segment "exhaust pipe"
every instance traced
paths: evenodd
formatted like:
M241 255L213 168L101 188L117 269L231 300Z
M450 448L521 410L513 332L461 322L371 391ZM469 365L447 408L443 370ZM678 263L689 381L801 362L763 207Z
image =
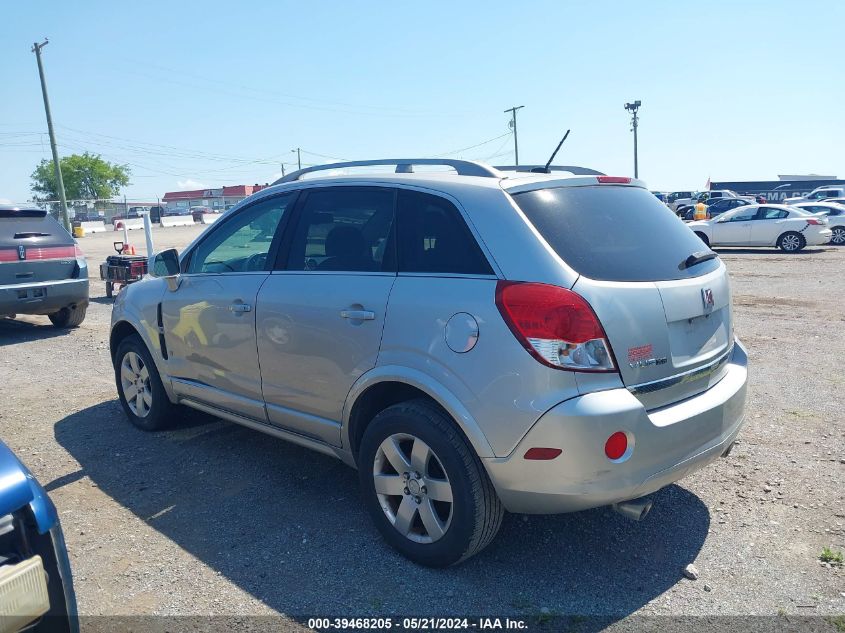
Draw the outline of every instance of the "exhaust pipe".
M613 504L613 509L620 514L634 521L642 521L652 508L653 501L646 498L640 498Z

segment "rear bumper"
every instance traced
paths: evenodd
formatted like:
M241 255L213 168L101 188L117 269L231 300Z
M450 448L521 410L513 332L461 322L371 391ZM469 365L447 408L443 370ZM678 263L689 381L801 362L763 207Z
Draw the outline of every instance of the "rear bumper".
M544 514L570 512L637 498L655 491L705 466L726 452L736 437L743 423L747 384L747 354L738 340L724 377L707 391L672 405L648 412L626 388L591 393L565 401L544 414L526 435L511 455L504 458L486 458L482 460L505 507L512 512ZM605 456L604 447L607 437L618 431L625 431L633 448L620 460L612 462ZM563 453L553 460L543 461L525 460L523 456L531 447L553 447L563 449Z
M89 301L89 282L87 276L87 269L83 269L84 277L77 279L57 280L41 282L5 285L0 286L0 315L23 314L43 315L52 313L72 305L87 305Z
M813 233L808 232L804 234L808 245L813 245L813 246L826 244L831 241L832 233L832 229L826 228Z

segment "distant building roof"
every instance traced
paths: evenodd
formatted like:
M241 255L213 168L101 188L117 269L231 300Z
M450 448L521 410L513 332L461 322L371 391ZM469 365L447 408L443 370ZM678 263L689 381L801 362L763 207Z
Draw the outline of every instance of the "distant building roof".
M824 175L810 174L805 175L778 175L778 178L782 181L804 181L827 180L837 180L837 176Z
M222 188L168 192L161 198L165 202L180 200L203 199L210 199L224 197L246 197L264 188L267 185L236 185L234 186L225 186Z

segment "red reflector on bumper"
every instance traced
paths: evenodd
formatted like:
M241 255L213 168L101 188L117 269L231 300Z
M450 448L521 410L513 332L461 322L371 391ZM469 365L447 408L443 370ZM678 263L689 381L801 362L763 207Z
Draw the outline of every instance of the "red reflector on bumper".
M605 452L607 457L612 460L620 459L625 453L628 447L628 442L626 434L620 431L611 435L608 439L605 446Z
M562 454L562 449L557 448L537 447L532 447L524 454L524 459L529 460L551 460Z

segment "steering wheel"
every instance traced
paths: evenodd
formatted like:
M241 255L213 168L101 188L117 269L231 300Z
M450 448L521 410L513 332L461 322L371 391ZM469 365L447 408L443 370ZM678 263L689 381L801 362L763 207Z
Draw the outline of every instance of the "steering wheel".
M267 253L257 253L248 257L244 264L244 271L260 271L265 268Z

